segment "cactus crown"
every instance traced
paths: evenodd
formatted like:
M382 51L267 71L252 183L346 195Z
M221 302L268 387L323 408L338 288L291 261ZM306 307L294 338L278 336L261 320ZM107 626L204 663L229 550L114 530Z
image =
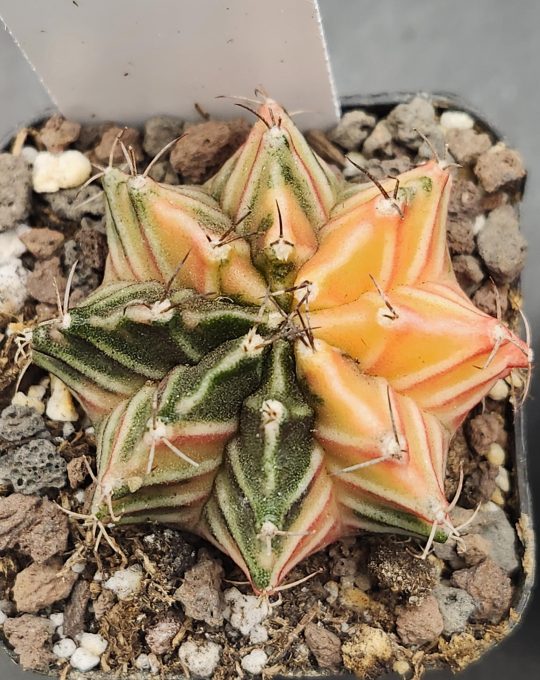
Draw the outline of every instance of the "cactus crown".
M57 320L39 325L32 334L33 361L63 379L96 424L98 480L92 509L97 517L129 522L164 521L204 536L237 561L257 591L273 591L296 562L342 536L363 529L404 532L443 541L453 530L443 486L448 442L470 409L486 394L497 379L528 363L529 349L504 324L476 309L456 283L447 251L445 221L451 179L445 165L434 160L376 186L346 184L312 151L285 111L272 100L264 100L247 141L205 186L167 186L142 175L128 175L111 167L104 174L109 252L104 282L91 296Z

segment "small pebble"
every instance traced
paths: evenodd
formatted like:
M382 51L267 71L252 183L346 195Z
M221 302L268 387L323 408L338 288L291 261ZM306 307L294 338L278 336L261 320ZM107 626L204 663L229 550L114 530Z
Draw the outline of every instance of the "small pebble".
M339 595L339 584L333 581L329 581L324 584L324 589L328 592L328 596L326 597L326 601L330 604L335 603Z
M107 650L108 643L101 635L92 633L85 632L77 636L80 647L93 654L99 656Z
M493 465L500 466L504 464L506 457L506 453L502 446L496 442L492 442L494 443L490 444L486 456L487 460Z
M62 435L64 439L68 439L71 435L73 435L75 431L75 427L73 426L72 422L65 422L62 429Z
M49 616L49 618L55 627L56 628L60 627L63 624L64 620L64 614L61 612L57 613L54 613Z
M73 653L70 658L70 663L73 668L82 672L86 672L98 666L100 662L100 657L93 654L81 647L78 647Z
M265 667L268 660L268 657L264 650L260 649L255 649L242 658L241 665L244 670L253 675L260 675Z
M3 264L14 258L18 258L26 252L26 247L19 237L29 230L29 227L23 224L19 224L16 228L0 233L0 264Z
M508 470L502 466L500 466L497 476L495 481L499 489L504 493L508 493L510 490L510 479Z
M2 611L0 609L0 625L3 625L7 619L8 618L6 614Z
M11 406L17 406L31 409L41 415L45 414L45 404L39 399L33 398L19 391L15 393L11 400Z
M149 659L147 654L141 653L135 661L135 667L142 671L148 671L151 667Z
M509 393L509 387L505 380L499 379L494 385L488 394L490 398L496 401L503 401L508 397Z
M63 659L68 659L72 656L76 649L76 643L71 639L66 637L57 642L53 647L53 652L58 658Z
M490 500L497 505L501 507L505 506L505 500L504 496L499 488L496 488L492 495L491 494Z
M78 420L79 416L75 407L71 394L66 386L60 379L55 376L51 375L51 394L47 402L46 411L46 415L52 420L63 422L74 422Z
M130 567L116 571L104 584L105 588L112 591L117 595L118 599L123 600L128 598L139 590L143 576L141 567L137 564Z
M486 216L483 214L477 215L473 223L473 232L475 236L479 234L483 228L486 222Z
M19 313L27 297L27 289L26 284L28 272L23 266L19 259L13 258L0 265L0 313L10 316Z
M471 129L474 125L474 121L470 114L463 111L451 110L443 112L440 118L440 124L443 128L452 129Z
M392 670L399 675L403 676L407 676L411 669L410 665L404 658L399 660L395 661L392 667Z

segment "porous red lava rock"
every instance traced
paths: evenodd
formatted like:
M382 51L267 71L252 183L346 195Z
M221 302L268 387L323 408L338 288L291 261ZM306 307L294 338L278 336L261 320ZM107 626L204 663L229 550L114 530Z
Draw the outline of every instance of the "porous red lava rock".
M81 129L81 125L77 122L65 119L61 114L57 113L47 120L45 124L41 129L39 133L39 139L49 152L56 153L61 152L78 139Z
M46 671L49 665L54 662L55 658L50 648L54 627L51 620L27 614L14 618L9 618L4 624L3 629L5 636L19 658L19 662L24 670Z
M496 624L507 614L510 607L512 596L512 588L510 578L492 559L487 559L476 566L466 569L456 571L452 576L452 584L465 590L472 596L477 605L473 616L475 620Z
M472 129L451 129L446 132L446 140L448 144L450 152L457 162L462 165L471 165L484 153L491 147L491 141L489 137L486 133L479 133Z
M376 125L371 133L364 142L362 150L367 159L376 156L392 156L394 152L394 147L392 134L387 124L383 121L379 121Z
M34 269L29 275L27 281L27 290L29 295L39 302L50 304L55 304L57 297L55 282L61 295L62 295L66 285L66 279L63 274L59 257L55 256L45 260L40 260L36 262Z
M94 153L97 159L101 162L108 162L112 148L118 135L122 132L121 140L126 149L133 148L136 160L139 161L144 158L141 142L141 132L135 128L129 127L124 128L117 126L113 126L107 128L103 133L98 144L94 149ZM120 143L116 143L113 154L113 163L121 163L126 161Z
M336 669L341 663L341 641L337 635L323 626L312 622L305 627L304 636L307 644L310 650L316 658L318 666L323 669Z
M209 121L191 126L187 129L181 139L176 142L171 152L170 161L174 169L181 174L184 181L188 183L199 183L203 181L222 165L237 149L245 141L250 130L250 125L243 119L235 119L227 122L221 121Z
M45 259L51 257L60 247L64 241L64 236L61 232L44 227L45 228L33 228L25 232L20 236L20 240L25 244L29 252L38 259Z
M24 554L29 556L37 563L42 563L66 550L68 539L68 523L67 516L53 503L47 499L19 494L12 494L6 497L0 497L0 550L4 550L16 548Z
M492 281L488 281L481 286L475 293L472 299L475 305L483 311L488 314L496 317L500 305L500 312L504 317L508 308L508 285L496 286Z
M489 193L494 192L508 185L517 183L524 179L526 173L522 157L518 151L507 148L504 144L499 143L480 156L475 166L474 171L484 189Z
M175 598L182 604L185 614L193 619L203 621L212 626L222 625L224 602L220 586L223 573L223 568L218 562L207 557L203 556L196 565L185 572L183 584L175 591Z
M433 595L427 595L417 606L411 605L398 608L398 615L396 621L396 626L398 634L404 644L421 645L436 640L443 631L444 624L437 600Z
M484 279L485 275L482 269L480 261L473 255L458 255L452 258L452 261L456 277L461 287L470 297L480 285Z
M70 569L63 569L63 564L58 560L51 560L45 563L34 563L21 571L17 575L13 589L13 596L19 612L34 613L57 602L66 598L70 593L79 575Z
M467 566L475 566L487 558L490 553L491 547L489 541L479 534L469 534L462 537L456 545L457 554L462 558Z
M345 113L336 127L330 132L328 136L331 141L340 146L347 151L358 150L376 124L376 117L361 110L354 110Z

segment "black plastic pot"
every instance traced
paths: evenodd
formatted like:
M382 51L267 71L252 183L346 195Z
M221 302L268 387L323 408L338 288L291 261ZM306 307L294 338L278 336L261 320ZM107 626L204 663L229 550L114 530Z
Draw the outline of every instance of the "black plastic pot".
M513 614L509 620L508 633L516 629L519 624L532 592L535 572L535 542L532 521L532 502L527 470L527 449L524 437L525 427L525 415L522 408L514 417L513 439L510 443L509 453L514 482L511 520L519 526L522 546L522 568L516 578L512 608ZM343 112L360 108L370 111L380 116L385 115L398 104L410 101L417 93L402 92L360 96L344 96L341 101ZM479 126L489 133L492 138L498 141L505 138L486 118L458 96L445 92L425 94L440 112L448 109L465 111L472 115ZM0 641L0 680L41 680L43 675L24 671L14 662L10 653ZM324 676L325 680L335 677L343 680L354 677L347 674L336 676ZM88 680L93 680L100 671L84 674ZM317 680L315 676L309 676L311 680Z

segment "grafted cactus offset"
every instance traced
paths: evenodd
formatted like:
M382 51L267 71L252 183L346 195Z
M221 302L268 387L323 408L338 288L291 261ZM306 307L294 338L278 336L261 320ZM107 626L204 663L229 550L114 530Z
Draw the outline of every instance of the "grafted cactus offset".
M107 202L108 258L103 285L81 304L33 331L33 361L63 379L97 425L97 485L92 509L98 519L122 522L168 522L207 538L235 560L258 591L273 592L296 563L340 537L363 530L404 532L439 541L453 531L443 485L449 440L470 409L512 368L529 366L530 349L500 321L476 309L457 284L446 247L446 213L451 181L446 165L434 160L376 186L346 184L313 152L284 110L270 99L263 102L248 140L204 187L168 186L109 167L102 180Z

